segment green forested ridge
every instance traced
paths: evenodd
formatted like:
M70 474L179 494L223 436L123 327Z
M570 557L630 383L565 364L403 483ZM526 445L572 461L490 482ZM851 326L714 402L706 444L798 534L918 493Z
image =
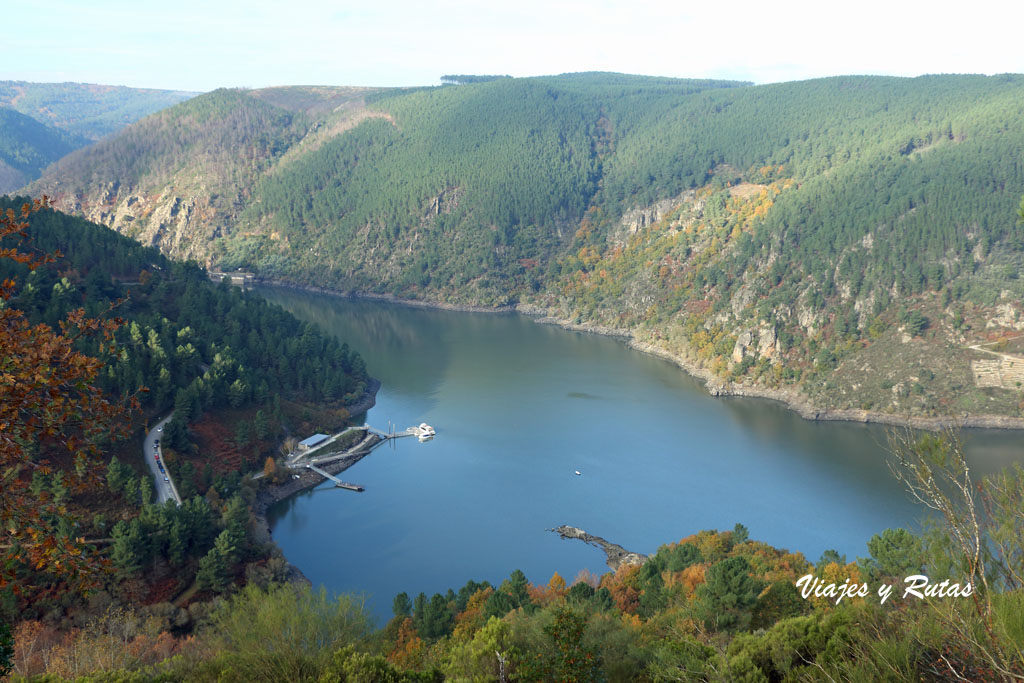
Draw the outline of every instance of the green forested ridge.
M1013 390L975 389L966 345L997 331L1018 326L1022 235L1015 212L1024 188L1024 76L842 77L769 85L588 73L524 79L504 78L437 87L356 92L333 110L323 104L340 95L308 88L214 92L169 110L63 163L31 190L56 194L58 203L182 254L292 282L447 302L481 304L527 303L573 321L621 327L728 380L774 387L789 385L829 407L924 415L988 412L1016 415L1022 410ZM873 380L866 384L842 378L855 358ZM181 218L173 197L192 203L202 220Z
M106 479L72 496L64 481L67 455L28 443L37 470L4 474L30 478L33 495L59 499L72 513L55 525L61 536L99 538L113 573L99 577L100 597L78 595L45 567L26 565L5 542L0 548L0 560L15 576L0 592L0 623L39 619L52 623L89 618L108 608L162 602L162 614L177 613L178 628L192 618L165 602L181 594L209 598L241 580L263 584L286 577L287 565L274 548L250 535L250 507L258 490L250 475L265 469L266 458L278 457L282 440L341 426L349 416L346 407L363 398L369 381L362 357L348 346L250 292L212 282L197 264L176 262L104 227L47 208L30 215L27 240L13 237L0 241L2 250L13 246L59 257L33 270L8 258L0 258L0 281L14 280L16 287L5 303L25 313L28 323L57 326L80 306L89 317L118 315L124 321L115 337L119 350L114 357L104 356L104 338L80 337L75 344L88 355L106 359L95 382L114 400L145 388L129 441L102 443ZM186 504L155 505L151 475L141 460L141 439L150 419L174 409L174 418L162 431L162 460ZM3 199L0 210L20 209L23 198Z
M190 93L71 83L32 83L16 81L0 81L0 194L18 189L38 177L44 168L71 152L120 129L150 113L178 103L194 94Z
M75 83L37 83L18 81L0 81L0 106L8 107L33 118L45 125L66 131L74 136L96 141L151 113L178 103L195 95L190 92L133 88L121 86Z
M512 78L508 75L489 75L447 74L440 77L441 83L454 84L460 84L477 83L490 81L505 78Z
M106 367L100 384L113 395L124 395L144 385L150 390L142 396L142 407L150 414L175 408L175 420L168 426L165 442L176 451L192 451L186 425L200 421L205 413L233 411L231 421L237 424L239 411L244 413L245 434L237 444L252 469L262 468L261 450L276 452L277 438L288 430L288 420L281 402L342 407L355 402L365 393L368 381L365 366L358 352L252 293L222 284L214 285L194 263L176 263L105 228L55 211L44 211L33 216L29 236L34 247L46 253L60 252L66 255L48 267L28 272L24 266L0 260L0 276L16 278L21 288L12 302L33 320L55 325L71 309L82 305L91 317L103 313L115 300L126 299L115 311L127 322L119 334L126 351L118 363ZM16 199L0 204L0 208L21 205Z
M149 175L167 179L183 166L194 168L202 166L207 174L228 176L246 172L266 159L275 156L295 140L287 132L292 123L292 114L238 91L218 90L147 117L140 125L131 126L116 137L117 144L102 143L79 151L61 163L58 168L74 167L85 159L93 170L93 182L136 184Z
M0 108L0 193L15 189L38 177L42 169L82 145L85 141L53 128L44 125L27 116L10 109Z
M393 291L460 290L498 301L539 286L539 279L524 272L520 259L546 259L555 254L588 208L602 181L602 162L613 151L615 126L626 128L645 108L728 83L631 77L609 74L576 74L563 77L495 80L457 88L422 89L406 94L382 92L374 104L392 118L368 121L260 185L251 212L244 216L291 236L291 258L280 275L288 276L297 267L317 273L325 267L340 288L389 288ZM391 253L396 263L388 263L385 270L399 272L382 282L381 264L367 261L351 243ZM415 241L413 253L404 257L404 243Z

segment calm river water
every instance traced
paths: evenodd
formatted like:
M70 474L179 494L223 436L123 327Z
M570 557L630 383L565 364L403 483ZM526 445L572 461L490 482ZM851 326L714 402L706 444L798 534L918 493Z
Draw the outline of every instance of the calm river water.
M699 383L668 362L630 350L618 340L537 324L520 315L458 313L344 299L283 289L261 289L262 294L304 319L316 322L360 352L382 387L366 420L379 430L428 422L437 429L437 439L423 444L410 437L380 447L342 476L367 488L361 495L323 485L272 508L273 536L290 560L317 585L366 595L368 609L383 622L396 593L442 592L472 579L499 582L518 567L534 582L547 582L555 570L569 581L582 569L606 572L603 553L578 541L564 541L546 529L569 523L643 554L702 529L729 529L741 521L755 539L802 552L814 561L829 547L852 558L867 555L866 540L890 526L916 527L924 511L912 504L885 466L885 428L858 424L807 422L771 400L710 397ZM1021 433L974 430L965 436L977 478L1023 458Z

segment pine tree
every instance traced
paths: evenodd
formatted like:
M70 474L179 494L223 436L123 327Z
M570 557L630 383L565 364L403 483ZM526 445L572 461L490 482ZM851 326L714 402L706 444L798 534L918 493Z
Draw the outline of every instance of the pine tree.
M236 425L235 432L235 444L240 448L242 448L250 442L251 435L249 423L244 420L240 420Z
M224 532L227 536L227 542L232 549L232 553L226 557L232 563L237 562L242 555L248 539L248 529L249 515L247 507L241 497L237 495L229 500L223 515Z
M12 662L14 655L14 639L6 622L0 620L0 679L9 674L12 668Z
M228 395L229 404L235 408L241 407L245 403L247 396L247 386L239 377L229 386Z
M188 539L186 526L181 517L177 517L171 527L169 536L168 553L168 559L172 567L176 568L182 566L184 562L188 547Z
M395 617L403 618L411 616L412 610L412 604L407 593L405 592L401 592L393 599L393 613Z
M141 570L141 559L138 553L138 539L132 535L131 526L123 520L117 523L113 529L112 536L114 540L111 555L111 560L120 578L125 579L136 575Z
M107 470L107 481L109 489L113 493L119 493L123 490L125 479L121 465L116 457L112 457Z
M152 504L154 492L153 483L149 476L141 476L139 486L142 506L146 507Z
M139 480L133 477L128 477L125 481L123 489L124 495L124 499L130 504L135 505L139 503Z
M207 500L199 495L185 500L183 507L185 511L185 516L187 527L187 534L190 540L190 552L194 557L206 551L213 538L214 526L214 520L213 513Z
M256 439L263 440L268 436L269 426L265 413L261 410L257 410L252 423L252 431Z
M227 585L230 559L236 551L231 544L228 532L224 530L216 539L214 545L204 558L200 559L199 570L196 580L200 588L217 592L222 592Z
M750 622L750 610L756 602L759 593L763 586L761 581L751 576L751 566L745 558L740 556L727 558L711 566L706 575L706 582L698 587L696 594L700 609L708 626L717 630L742 629Z

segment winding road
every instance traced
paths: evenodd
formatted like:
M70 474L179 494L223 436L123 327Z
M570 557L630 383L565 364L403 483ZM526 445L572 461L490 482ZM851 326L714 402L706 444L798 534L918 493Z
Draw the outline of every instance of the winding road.
M162 504L169 500L173 500L177 505L181 506L181 500L168 472L161 472L158 462L154 455L159 455L162 463L162 449L158 444L163 428L172 417L172 413L154 425L145 438L143 446L143 458L154 478L156 498L157 504Z

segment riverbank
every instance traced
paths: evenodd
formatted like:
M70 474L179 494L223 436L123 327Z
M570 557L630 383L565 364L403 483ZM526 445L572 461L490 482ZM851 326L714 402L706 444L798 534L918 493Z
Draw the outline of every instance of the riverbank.
M997 415L975 415L926 417L899 415L859 409L832 409L816 407L802 394L795 390L746 385L724 380L714 375L710 370L687 358L648 342L640 341L628 330L584 323L577 323L549 316L545 310L523 305L517 312L532 316L537 323L554 325L566 329L622 339L630 348L671 362L688 374L702 381L709 394L715 397L736 396L772 400L780 403L803 418L812 421L843 421L881 424L934 431L964 428L1009 429L1024 430L1024 419Z
M813 404L809 398L796 389L754 386L723 380L694 360L649 342L639 340L631 330L588 323L577 323L553 316L550 310L530 304L492 307L452 304L399 298L392 295L355 292L343 292L273 280L259 280L260 284L323 294L340 298L374 300L412 307L478 313L507 313L514 312L529 316L537 323L554 325L564 329L619 338L630 348L669 361L688 374L702 381L707 392L714 397L732 396L765 399L778 402L804 419L811 421L838 421L872 423L934 431L965 428L1024 430L1024 418L988 414L932 417L904 415L857 409L835 409Z
M256 284L262 286L269 286L308 292L346 299L357 300L371 300L418 308L446 310L460 312L486 313L497 314L518 312L518 305L486 306L437 302L430 302L422 300L401 298L390 294L383 294L360 292L345 292L318 287L271 279L257 279Z
M254 540L259 543L277 545L273 540L267 513L271 506L307 490L312 489L328 479L309 469L287 470L289 478L281 484L266 484L261 486L252 505L252 515L254 522ZM370 440L357 450L331 462L317 466L322 470L333 475L337 475L351 467L369 454L384 438L371 434ZM310 583L298 567L289 563L288 581ZM374 379L379 389L380 383Z
M362 397L356 403L345 407L349 412L350 417L365 413L375 406L376 402L376 395L381 386L381 382L371 376L368 380L366 389Z
M303 491L312 489L327 479L309 469L293 470L288 469L289 479L280 484L261 486L252 505L252 515L254 522L254 539L259 543L276 545L272 538L269 520L266 515L271 505L287 499ZM371 439L358 450L320 467L324 471L336 475L354 465L371 452L376 445L384 439L372 434ZM346 407L351 417L366 413L375 406L377 394L381 387L381 383L377 378L369 377L363 395L353 404ZM288 581L295 583L311 583L298 567L288 562ZM278 552L284 557L279 547Z

